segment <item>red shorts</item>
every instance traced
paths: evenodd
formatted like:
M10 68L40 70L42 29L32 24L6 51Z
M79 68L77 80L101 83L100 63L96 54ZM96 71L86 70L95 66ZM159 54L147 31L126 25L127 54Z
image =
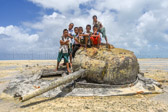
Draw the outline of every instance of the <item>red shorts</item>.
M98 43L100 44L101 43L100 36L96 36L98 37L90 37L91 41L92 39L93 45L97 45ZM99 38L99 42L98 41Z

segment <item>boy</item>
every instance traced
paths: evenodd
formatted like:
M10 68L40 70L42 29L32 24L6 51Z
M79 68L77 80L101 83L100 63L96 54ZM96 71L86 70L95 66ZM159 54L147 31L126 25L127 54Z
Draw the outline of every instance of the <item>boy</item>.
M93 23L94 27L96 24L98 28L98 32L100 32L101 33L103 38L105 38L107 46L108 44L108 42L106 34L105 27L104 28L101 22L97 20L97 16L95 14L93 17Z
M83 28L81 27L79 27L79 41L82 46L86 45L85 44L85 40L84 37Z
M68 51L68 47L70 42L70 38L68 36L68 30L66 29L63 30L63 35L60 40L60 44L61 46L60 47L58 56L57 61L57 66L55 70L56 72L58 70L59 64L60 63L62 58L64 58L64 62L66 63L67 69L67 70L70 74L71 72L69 68L68 57L69 56Z
M74 30L75 31L74 38L75 41L73 47L72 57L74 58L75 56L76 51L80 48L81 45L79 39L79 35L78 31L79 33L79 28L77 27L75 27Z
M69 50L70 60L70 64L72 68L72 52L73 48L72 44L74 43L73 33L73 29L74 25L75 24L71 23L69 25L68 32L68 36L71 38L70 43Z
M100 44L101 43L100 34L97 30L98 30L98 29L96 25L94 26L93 27L93 33L90 38L94 47L95 45L98 49Z
M87 50L87 46L91 47L91 44L90 37L92 34L91 30L90 32L91 28L91 25L87 25L86 27L86 31L83 36L84 36L85 40L85 47Z

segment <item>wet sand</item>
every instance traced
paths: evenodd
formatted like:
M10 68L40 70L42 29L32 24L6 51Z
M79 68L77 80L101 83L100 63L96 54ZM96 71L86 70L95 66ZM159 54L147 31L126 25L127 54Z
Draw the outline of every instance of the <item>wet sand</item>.
M115 111L124 112L168 112L168 59L138 59L138 60L140 64L140 70L144 73L145 77L148 77L156 80L160 82L163 86L165 92L162 94L158 94L142 95L140 94L132 96L121 96L99 97L73 97L71 96L67 97L47 98L34 98L26 102L22 103L5 99L4 100L5 96L1 95L0 98L0 112L80 112L117 112ZM30 60L32 61L26 60L28 61L0 61L0 94L10 80L14 79L17 75L19 75L26 69L31 69L54 68L56 64L56 61L50 60Z

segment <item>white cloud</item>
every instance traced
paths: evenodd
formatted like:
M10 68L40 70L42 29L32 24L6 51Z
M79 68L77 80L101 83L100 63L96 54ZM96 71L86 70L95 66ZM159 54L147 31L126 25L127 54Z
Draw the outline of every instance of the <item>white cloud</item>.
M28 1L32 1L32 2L41 6L44 8L52 8L56 10L59 10L62 14L62 12L66 13L64 12L69 12L74 11L76 13L80 10L79 6L80 4L88 2L90 0L60 0L62 1L58 0L30 0Z
M73 5L70 4L70 1L60 2L61 6L65 2L65 4L64 10L63 7L48 5L42 1L37 0L33 0L33 2L43 5L43 7L47 8L51 8L59 11L63 14L58 14L55 12L51 15L46 15L42 18L41 25L52 26L55 30L55 32L59 31L57 34L61 35L61 30L67 27L69 22L74 22L76 26L82 26L85 28L86 23L92 24L92 16L96 14L98 18L103 24L106 28L108 38L109 42L117 47L125 48L133 51L137 54L144 52L153 51L153 53L160 48L165 46L159 43L165 43L166 37L165 30L167 29L168 21L168 15L165 14L168 8L166 4L168 3L166 0L157 0L155 1L151 0L145 1L147 0L117 0L119 1L113 0L95 0L78 2ZM79 12L72 15L67 15L67 12L73 8L75 11ZM82 4L86 7L90 7L84 10L82 9L79 11L79 5ZM44 30L47 34L47 28L43 28L43 26L39 26ZM82 11L88 12L87 14L83 14ZM68 4L72 7L67 8ZM56 35L50 31L50 34ZM40 24L36 24L33 26L37 26ZM57 1L55 1L55 4L57 4ZM71 1L72 4L75 1ZM49 2L53 4L54 2Z
M35 43L38 41L39 37L37 34L29 34L22 29L16 26L10 25L11 26L4 27L0 27L0 38L1 52L5 50L7 50L4 52L9 52L9 53L14 51L15 49L16 53L18 51L22 53L24 52L28 52L28 51L32 50L33 46L35 46Z
M168 50L167 46L168 38L168 15L166 15L168 8L168 0L154 0L156 1L151 0L145 1L147 0L117 0L119 1L113 0L61 0L63 1L57 0L28 0L43 8L52 9L56 10L50 15L45 14L41 17L40 21L34 23L28 22L24 22L23 26L28 28L36 32L36 34L30 34L20 27L12 26L14 28L10 28L11 26L5 27L0 27L0 32L8 32L6 33L1 33L9 36L15 38L13 39L31 43L35 42L37 44L31 44L39 50L40 49L46 50L50 52L57 52L59 45L59 39L62 34L63 29L68 27L69 22L73 22L76 26L80 26L84 27L88 24L92 24L92 16L96 14L98 18L103 24L106 28L108 38L109 42L117 47L128 49L133 51L137 54L143 54L147 53L151 54L156 54L159 52L164 52ZM21 38L25 36L27 38Z
M15 40L19 42L32 43L37 41L39 37L37 34L35 34L29 35L28 33L24 32L24 30L19 28L19 27L11 25L10 26L4 27L0 27L0 34L1 34L5 35L9 37L13 40Z

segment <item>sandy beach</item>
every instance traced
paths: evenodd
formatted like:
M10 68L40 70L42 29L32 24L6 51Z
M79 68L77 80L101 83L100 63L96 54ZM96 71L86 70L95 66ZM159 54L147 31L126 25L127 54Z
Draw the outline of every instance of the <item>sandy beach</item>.
M145 77L151 78L161 83L163 87L164 91L164 93L160 94L151 94L145 95L139 94L132 96L120 96L100 97L71 97L73 96L65 97L42 98L34 98L30 100L23 103L18 102L6 99L5 98L2 93L0 96L0 112L80 112L134 112L168 112L168 59L138 59L138 61L140 65L140 70L144 73ZM1 93L8 83L10 81L20 74L25 70L40 69L47 68L55 68L56 62L55 60L25 60L23 61L17 60L13 61L0 61L0 93Z

